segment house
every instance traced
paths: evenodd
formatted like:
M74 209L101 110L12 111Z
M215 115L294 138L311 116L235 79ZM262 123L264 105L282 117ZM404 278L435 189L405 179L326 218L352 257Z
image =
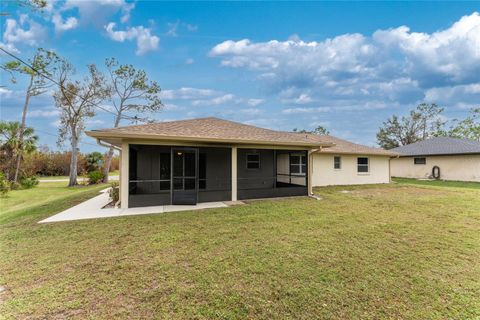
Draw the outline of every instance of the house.
M384 150L357 145L331 136L320 136L311 134L276 131L210 117L197 119L155 123L89 131L87 135L96 138L98 143L107 147L112 146L121 151L120 196L122 208L171 204L195 204L199 202L226 201L260 198L311 195L313 186L340 184L384 183L390 182L389 165L390 158L394 153Z
M392 150L399 153L400 157L391 161L391 170L392 176L412 178L429 178L433 177L446 180L469 181L476 181L480 182L480 142L471 140L446 137L436 137L404 146L398 147Z

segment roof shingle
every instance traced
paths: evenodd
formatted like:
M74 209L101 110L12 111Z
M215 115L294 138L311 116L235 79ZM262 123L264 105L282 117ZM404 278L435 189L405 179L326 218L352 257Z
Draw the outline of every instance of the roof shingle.
M448 155L461 154L480 154L480 142L472 140L447 137L437 137L421 141L392 149L392 151L397 152L402 156Z
M137 136L142 138L161 139L178 139L196 141L206 141L256 143L266 143L290 145L315 146L326 145L330 144L308 134L304 134L271 130L212 117L195 119L153 123L149 124L128 126L90 131L86 134L95 137L133 137Z
M334 146L322 149L319 153L340 154L348 154L371 155L397 156L399 154L391 150L386 150L379 148L375 148L353 143L352 142L328 135L323 135L319 137L324 141L329 142L334 144Z
M325 147L322 152L328 153L330 149L334 153L376 154L383 155L395 155L394 153L382 149L372 148L365 146L352 143L341 139L326 135L317 135L305 133L298 133L272 130L221 119L213 117L195 119L155 123L89 131L87 135L101 139L114 137L119 138L136 138L146 139L181 140L241 143L283 145L298 146L321 147Z

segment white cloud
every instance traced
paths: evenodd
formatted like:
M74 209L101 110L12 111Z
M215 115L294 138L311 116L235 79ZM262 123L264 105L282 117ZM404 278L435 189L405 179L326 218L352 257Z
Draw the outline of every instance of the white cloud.
M105 122L104 120L98 119L87 119L85 122L85 124L90 125L104 124Z
M58 119L52 122L50 122L50 125L57 128L60 128L61 126L62 125L60 120Z
M198 26L186 23L179 20L178 20L174 22L168 22L167 25L168 29L165 35L172 37L177 37L180 28L183 28L190 32L194 32L198 30Z
M14 46L17 44L23 44L31 46L38 46L41 41L46 37L47 33L46 28L35 22L30 19L27 15L23 14L19 17L18 21L14 19L6 19L5 25L5 29L3 35L3 41L2 45L14 51L19 52L19 50Z
M442 104L447 105L453 105L460 108L470 108L479 105L480 99L480 83L475 84L464 85L434 88L433 88L426 91L425 98L426 102L433 102L442 101Z
M331 112L346 111L358 111L375 110L384 109L391 106L381 102L368 102L368 103L352 105L331 106L317 107L307 107L287 108L281 111L282 113L287 115L304 114L310 114Z
M192 58L188 58L185 60L185 64L190 65L194 63L194 59Z
M10 98L12 95L13 91L5 88L0 87L0 98L7 99L5 98Z
M66 11L74 9L78 10L81 18L84 23L97 23L101 25L105 23L105 19L115 13L120 12L122 15L120 19L122 23L128 22L131 12L136 5L133 3L128 3L123 0L98 0L94 1L78 0L67 0L61 10Z
M162 99L167 100L187 100L202 99L214 96L215 95L220 94L220 92L214 90L208 89L202 89L187 87L183 87L179 89L169 90L162 90L161 95Z
M19 51L12 43L5 43L0 41L0 46L11 53L15 53L16 54L20 53L20 49ZM0 56L5 56L6 54L2 52L0 52Z
M112 40L120 42L136 40L137 46L136 55L142 55L150 51L153 51L157 49L160 41L159 37L151 34L150 28L146 28L142 26L132 27L127 27L127 29L123 31L115 31L116 24L114 22L110 22L105 28L107 34Z
M188 31L193 32L197 31L198 30L198 26L186 23L184 23L184 25Z
M250 106L254 107L259 105L263 103L264 101L264 99L259 99L251 98L253 99L248 99L247 104Z
M227 104L232 104L239 105L244 104L251 107L255 107L265 102L263 99L246 98L238 97L233 94L210 89L206 89L186 87L183 87L178 89L163 90L161 93L162 100L167 101L170 105L170 101L180 100L181 101L189 101L191 106L206 106L204 107L213 106L211 107Z
M134 9L135 5L134 3L129 3L131 4L126 3L122 6L122 10L123 14L121 18L121 22L124 23L128 22L130 19L130 15L132 10Z
M169 28L167 32L166 33L167 36L176 37L178 35L177 32L178 27L180 23L181 22L177 20L176 22L172 23L167 23L168 28Z
M300 105L309 104L313 102L314 100L308 95L310 94L302 93L301 94L292 98L282 99L282 103L287 104L293 104ZM288 91L284 91L283 94L284 95L288 96Z
M251 115L258 115L263 113L263 110L258 108L245 108L247 109L242 109L238 111L241 113Z
M184 110L185 108L178 105L177 104L167 103L168 104L164 104L164 106L163 110L166 111L177 111Z
M462 17L459 21L455 22L450 28L429 34L425 33L411 32L409 28L405 26L388 30L380 30L374 33L373 40L388 49L402 54L407 60L408 64L406 67L407 71L420 79L426 75L435 75L447 77L450 82L455 83L471 80L473 75L478 82L478 73L480 66L480 14L476 12L470 15Z
M192 101L192 105L195 106L213 106L220 105L225 103L234 101L235 97L233 94L225 94L211 99L201 100L196 100Z
M37 118L42 118L55 117L59 115L60 113L58 109L52 108L48 108L44 109L38 109L29 111L27 114L28 117Z
M54 25L55 29L56 34L57 33L76 28L78 24L78 22L77 18L73 17L68 17L65 21L59 13L54 13L52 17L52 21Z
M256 42L246 39L236 41L228 40L218 44L211 49L209 56L220 58L222 66L233 68L246 68L257 74L258 80L264 83L270 91L278 94L283 105L310 105L319 101L330 108L357 106L360 111L368 102L378 101L386 105L399 103L404 105L413 104L432 97L436 89L480 84L480 14L476 12L463 17L446 29L431 33L413 32L406 26L385 30L378 30L370 36L359 34L346 34L322 41L303 41L297 36L285 41L274 40L263 42ZM311 108L289 108L294 112L310 112ZM470 96L456 94L456 103ZM449 100L443 95L435 94L435 98ZM443 101L435 101L441 105Z

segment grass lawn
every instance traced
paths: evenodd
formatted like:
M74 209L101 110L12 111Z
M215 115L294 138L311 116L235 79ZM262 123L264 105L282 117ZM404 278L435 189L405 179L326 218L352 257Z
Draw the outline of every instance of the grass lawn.
M247 205L198 211L56 223L39 225L37 221L63 209L93 193L94 189L49 202L48 206L38 206L19 216L10 210L11 218L0 223L0 282L6 289L0 296L0 314L6 318L111 318L256 319L479 319L480 312L480 189L426 186L399 183L394 185L320 188L316 191L324 200L301 198L251 202Z
M45 212L55 212L51 207L58 199L60 204L64 201L77 201L78 197L82 198L83 195L90 197L108 186L104 185L86 186L80 186L72 188L67 188L67 182L53 182L41 183L35 188L23 190L14 190L8 193L7 198L0 198L0 223L14 219L20 216L26 216L31 219L36 217L41 209L50 209Z
M471 182L457 181L435 180L421 180L409 178L393 178L393 181L404 184L425 185L426 186L449 187L457 188L480 189L480 182Z

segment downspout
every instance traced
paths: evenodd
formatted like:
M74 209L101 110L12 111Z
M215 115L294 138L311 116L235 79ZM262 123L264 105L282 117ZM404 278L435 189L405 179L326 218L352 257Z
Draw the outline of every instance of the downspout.
M97 144L99 144L99 145L104 147L111 148L115 149L119 151L122 151L122 149L112 144L108 144L103 142L98 138L96 140Z
M116 150L121 152L122 150L122 149L114 145L105 143L103 142L98 138L97 137L96 141L98 145L109 148L112 148ZM120 199L120 194L119 195L119 199L114 205L115 208L118 208L119 205L121 200ZM120 185L120 180L119 182L119 187ZM120 193L120 189L119 192Z

